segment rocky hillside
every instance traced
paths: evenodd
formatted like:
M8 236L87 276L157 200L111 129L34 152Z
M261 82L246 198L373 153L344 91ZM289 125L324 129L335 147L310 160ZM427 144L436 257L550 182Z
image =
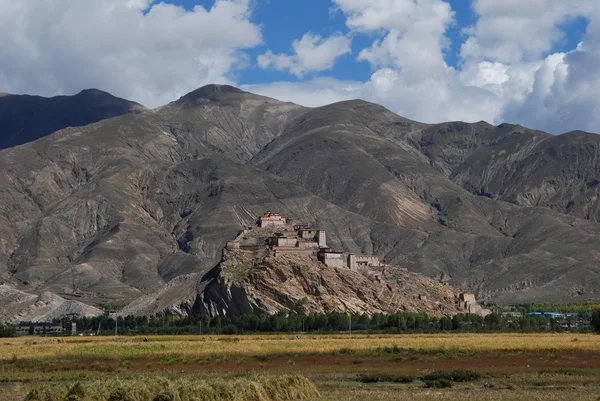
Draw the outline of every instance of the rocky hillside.
M136 103L112 96L108 93L94 89L89 89L72 96L59 96L48 98L37 96L0 94L0 150L30 142L64 128L87 125L101 120L118 116L131 112L138 112L144 110L144 107Z
M597 157L600 137L580 132L555 136L513 125L468 124L459 122L429 125L407 120L375 104L354 100L311 109L251 94L232 87L211 85L200 89L158 109L127 114L81 127L66 128L33 142L0 151L0 281L37 296L49 290L62 297L92 304L109 301L140 302L148 295L163 294L165 309L188 302L171 302L185 282L185 293L195 297L207 282L201 279L220 263L224 244L269 209L328 231L328 243L337 250L378 255L383 262L475 291L479 299L505 303L536 301L568 302L600 299L600 226L597 220L599 170ZM328 300L314 300L313 308L332 307ZM286 276L293 272L293 260L284 268Z
M457 289L406 269L391 266L353 270L328 266L318 261L315 253L281 252L275 253L262 245L278 230L272 228L256 229L242 233L246 240L257 244L257 250L237 250L225 249L220 263L203 277L196 274L177 277L155 293L137 299L120 312L122 316L144 314L148 315L167 314L184 315L198 313L211 315L272 314L285 310L308 314L335 311L372 314L385 312L408 311L425 312L431 315L453 314L466 311L457 304Z
M0 310L0 322L6 322L11 323L23 321L28 322L51 322L56 319L69 315L73 315L90 317L102 315L103 311L95 307L79 302L72 300L67 300L49 292L46 292L38 296L22 292L5 285L0 285L0 305L4 305Z
M202 293L199 307L201 311L212 315L223 314L275 313L279 310L291 310L304 313L318 313L332 311L373 314L381 312L410 311L426 312L431 315L452 314L457 312L453 288L427 278L418 274L400 270L396 271L394 282L383 275L370 272L358 272L345 268L327 267L308 255L283 255L248 261L239 260L239 255L226 254L215 278L211 279ZM245 270L242 277L237 270L241 268Z

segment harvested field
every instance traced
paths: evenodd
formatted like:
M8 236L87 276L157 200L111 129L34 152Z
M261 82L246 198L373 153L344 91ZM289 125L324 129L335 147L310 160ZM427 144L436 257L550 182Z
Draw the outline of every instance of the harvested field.
M10 394L10 401L22 400L33 387L59 385L63 392L77 383L92 385L101 379L125 380L134 389L135 383L146 384L159 377L174 383L178 380L246 380L258 377L262 380L274 380L284 375L288 377L307 377L316 387L321 396L311 395L314 400L384 400L399 399L422 400L557 400L568 391L570 400L597 400L600 395L600 335L549 334L356 335L300 335L194 336L149 337L149 343L138 337L91 337L3 339L0 343L0 383L4 394Z

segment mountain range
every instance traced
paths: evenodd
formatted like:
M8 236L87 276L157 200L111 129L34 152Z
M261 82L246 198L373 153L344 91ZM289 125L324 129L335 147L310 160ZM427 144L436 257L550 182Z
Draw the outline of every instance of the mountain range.
M122 115L131 112L142 111L146 109L137 103L115 97L108 93L94 89L87 89L73 96L58 96L50 98L26 95L12 95L0 92L0 126L2 130L0 137L0 150L33 141L65 127L86 125L105 119Z
M379 256L384 262L475 292L479 299L504 304L527 302L575 302L600 299L600 213L598 195L600 184L600 137L592 133L572 132L556 136L517 125L455 122L428 124L408 120L378 105L360 100L346 101L316 108L308 108L245 92L230 86L207 85L157 109L145 110L142 106L93 90L40 107L40 97L0 97L0 154L0 284L31 294L51 293L90 304L109 302L134 302L186 282L186 276L201 278L221 261L224 245L267 210L274 210L297 221L327 230L328 241L334 249ZM84 95L88 101L83 108L77 97Z

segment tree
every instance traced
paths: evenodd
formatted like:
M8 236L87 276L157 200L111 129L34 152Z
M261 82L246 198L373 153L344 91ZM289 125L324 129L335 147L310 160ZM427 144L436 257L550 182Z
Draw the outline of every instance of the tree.
M463 321L464 316L461 314L456 314L452 319L452 330L458 330L462 329L463 325L462 323Z
M591 325L597 333L600 333L600 309L595 309L592 313Z
M16 337L17 335L16 328L11 326L5 326L1 324L0 325L0 338L7 337Z
M493 313L488 315L484 318L484 323L485 323L488 329L497 330L501 328L502 322L502 316L496 313Z
M439 329L444 331L449 330L451 330L453 325L452 322L452 320L447 316L443 316L439 321Z

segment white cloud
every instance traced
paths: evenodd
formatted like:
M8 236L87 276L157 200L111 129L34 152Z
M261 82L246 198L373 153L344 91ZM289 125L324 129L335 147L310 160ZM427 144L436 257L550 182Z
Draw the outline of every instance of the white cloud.
M476 84L483 80L497 83L502 77L501 69L490 69L489 65L472 65L473 73L480 78L465 83L463 75L445 63L443 52L449 42L444 32L454 23L454 13L449 4L441 0L334 0L337 6L347 17L347 26L354 31L382 35L370 47L362 50L357 59L367 61L376 69L369 80L361 88L360 96L364 99L380 103L394 111L409 118L427 122L454 120L478 121L484 119L492 122L502 106L497 94Z
M458 68L447 65L443 53L448 50L447 30L454 24L455 14L446 0L332 0L336 9L345 16L348 32L323 37L310 33L294 41L290 54L275 54L269 51L258 57L259 67L287 71L299 77L330 69L341 56L351 53L351 38L362 35L371 41L356 55L356 62L369 63L374 72L365 82L347 81L320 77L296 83L276 82L242 87L249 90L313 107L354 97L380 103L405 117L430 122L450 120L512 122L557 133L577 129L600 132L600 0L472 0L471 4L478 18L474 25L463 29L464 36ZM248 57L243 50L262 44L260 27L251 20L250 0L219 0L209 9L198 6L190 10L151 0L30 0L26 1L0 0L0 92L46 94L75 93L84 88L95 87L153 106L164 104L191 90L208 83L231 83L235 72L248 64ZM566 39L561 25L577 17L589 19L589 26L578 49L553 54L552 50Z
M501 0L475 0L473 4L474 9L479 16L477 23L464 31L471 35L462 47L461 52L462 58L484 59L506 63L516 63L524 61L538 60L550 51L554 45L564 40L564 32L559 29L559 24L575 16L588 16L598 4L597 0L575 0L571 1L555 0Z
M156 3L150 0L30 0L26 1L0 0L0 35L3 39L0 52L0 89L7 92L52 95L60 93L71 94L92 86L153 106L161 105L207 83L229 83L229 73L246 61L241 49L254 47L262 42L260 28L250 21L249 0L217 0L210 10L197 5L191 12L167 3Z
M407 82L403 75L392 69L384 68L376 71L367 82L337 80L331 77L322 77L300 82L280 82L257 85L243 85L242 89L255 93L286 101L291 101L308 107L317 107L340 101L359 98L380 104L401 115L423 122L437 122L455 120L477 121L484 120L492 121L499 112L502 105L482 89L475 87L454 88L452 84L456 77L444 81L432 80L424 80L417 83ZM456 74L456 71L449 70L448 74Z
M453 120L474 121L485 120L491 123L513 122L555 133L578 129L600 132L600 42L600 3L596 0L577 0L569 3L558 0L505 0L475 0L473 6L479 18L475 25L464 29L467 38L461 49L461 64L458 70L444 63L443 52L447 44L446 30L453 22L454 13L444 0L333 0L339 10L346 15L348 27L356 34L365 33L378 36L371 45L360 52L358 60L368 61L375 70L367 82L354 82L351 91L342 90L348 83L329 78L324 86L318 80L291 84L277 83L275 93L267 84L257 87L262 93L275 94L280 98L309 105L322 105L334 100L343 100L351 96L379 103L408 118L429 122ZM567 53L547 54L563 38L559 24L582 15L590 21L585 37L578 48Z
M301 39L293 41L292 46L293 50L293 54L289 55L285 54L274 54L270 50L258 57L258 64L261 68L266 69L272 67L280 71L288 71L298 77L301 77L310 72L316 72L326 70L333 68L335 62L340 56L351 53L351 39L347 37L337 34L331 36L325 39L318 35L310 33L306 33Z
M468 65L483 59L494 60L488 64L507 66L507 71L514 71L502 85L496 85L496 90L501 96L503 104L496 121L508 121L555 133L561 133L577 129L581 129L600 133L600 98L596 95L600 90L600 36L598 32L600 21L600 2L593 0L580 0L569 2L557 0L537 0L526 2L515 0L499 2L492 0L478 0L473 4L480 17L476 25L468 30L471 35L460 51L468 70ZM564 33L560 31L560 24L574 17L586 17L589 21L587 31L578 47L566 53L549 53L555 44L563 40ZM521 90L513 90L518 83L523 84Z
M345 100L355 99L361 97L363 85L361 82L353 81L346 81L325 77L319 77L309 81L299 82L277 82L265 84L243 85L240 87L244 90L282 100L291 101L309 107L317 107Z
M375 41L370 48L363 49L360 53L358 59L368 61L374 67L394 67L402 70L406 77L412 80L426 79L444 73L445 66L442 50L447 43L444 33L449 25L453 22L454 14L449 4L439 0L375 0L371 1L357 0L334 0L341 11L347 15L347 24L349 28L358 32L384 32L384 37Z
M578 129L600 133L600 82L600 35L598 31L600 21L594 19L588 30L588 34L578 48L566 54L558 53L547 57L535 74L532 90L522 99L507 103L503 109L502 118L555 133L561 133Z

